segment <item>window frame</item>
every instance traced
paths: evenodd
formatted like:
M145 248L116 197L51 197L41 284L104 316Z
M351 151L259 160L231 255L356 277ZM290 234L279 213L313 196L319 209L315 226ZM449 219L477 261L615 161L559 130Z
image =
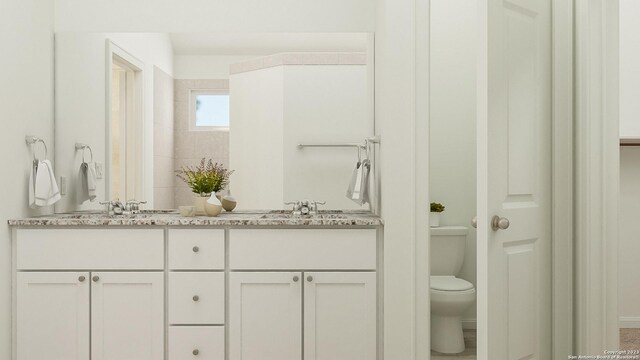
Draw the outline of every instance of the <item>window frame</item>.
M229 131L229 126L196 126L196 104L197 96L204 95L225 95L230 96L229 89L189 89L189 131Z

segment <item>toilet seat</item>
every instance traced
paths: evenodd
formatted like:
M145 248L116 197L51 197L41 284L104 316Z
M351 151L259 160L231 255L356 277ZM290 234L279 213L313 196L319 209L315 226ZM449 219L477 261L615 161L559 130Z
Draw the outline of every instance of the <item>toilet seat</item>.
M431 276L430 278L431 282L430 286L431 290L444 291L462 291L473 290L474 288L473 284L463 279L457 278L453 276Z

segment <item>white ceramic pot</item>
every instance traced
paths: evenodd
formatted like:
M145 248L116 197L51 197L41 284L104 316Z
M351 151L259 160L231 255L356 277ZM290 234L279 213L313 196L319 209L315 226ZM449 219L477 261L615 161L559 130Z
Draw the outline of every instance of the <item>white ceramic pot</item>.
M441 213L437 212L430 212L429 221L430 227L439 227L440 225L440 217Z
M196 195L194 198L195 214L195 215L199 216L203 216L206 215L205 209L205 205L209 197Z
M217 194L212 194L210 198L205 202L204 207L206 214L207 215L211 217L215 217L219 215L223 209L220 201L216 195Z

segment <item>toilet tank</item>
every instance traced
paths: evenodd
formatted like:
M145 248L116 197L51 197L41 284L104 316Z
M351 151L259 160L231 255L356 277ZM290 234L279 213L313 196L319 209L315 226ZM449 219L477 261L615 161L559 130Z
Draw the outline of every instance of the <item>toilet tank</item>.
M446 275L457 276L463 266L468 228L463 226L443 226L441 227L434 227L430 228L431 240L430 253L431 275Z

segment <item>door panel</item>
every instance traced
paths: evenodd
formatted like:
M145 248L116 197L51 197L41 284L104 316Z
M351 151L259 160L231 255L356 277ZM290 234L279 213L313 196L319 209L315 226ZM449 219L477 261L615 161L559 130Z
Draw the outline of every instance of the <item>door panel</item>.
M164 272L105 272L99 273L93 272L91 281L92 287L91 305L92 322L91 326L92 348L92 360L160 360L164 359Z
M304 360L376 360L376 272L334 272L322 273L304 272Z
M229 276L229 360L293 360L302 359L302 274L298 272L232 272Z
M478 340L478 358L495 360L530 359L551 359L551 251L551 105L551 45L550 0L480 0L480 17L481 45L479 55L478 92ZM492 230L491 219L494 215L507 218L511 225L506 229Z
M17 272L17 360L40 360L44 359L59 360L89 360L89 294L90 288L89 284L88 273L80 272L51 273L47 272Z

